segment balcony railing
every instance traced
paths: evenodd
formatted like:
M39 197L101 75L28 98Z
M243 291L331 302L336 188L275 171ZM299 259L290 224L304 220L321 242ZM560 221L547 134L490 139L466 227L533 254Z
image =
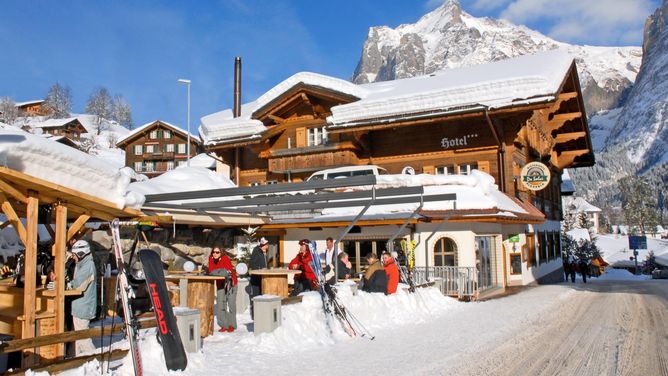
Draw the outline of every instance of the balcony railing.
M436 287L438 287L444 295L453 296L460 298L476 298L479 294L478 277L478 273L475 267L462 267L448 266L426 267L419 267L415 266L412 275L413 280L416 285L422 284L428 282L436 282Z

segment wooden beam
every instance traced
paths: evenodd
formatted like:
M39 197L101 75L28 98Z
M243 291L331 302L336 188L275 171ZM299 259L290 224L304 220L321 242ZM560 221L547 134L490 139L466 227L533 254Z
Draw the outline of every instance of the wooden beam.
M592 152L588 149L580 149L574 150L565 151L558 153L555 151L552 152L552 158L555 162L554 164L560 169L566 168L570 166L576 158L580 156Z
M2 201L1 207L3 212L11 224L14 228L23 244L26 245L26 230L15 211L11 204L7 199L7 198L4 194L0 192L0 201Z
M586 136L587 133L583 131L580 132L575 132L563 133L557 134L555 138L554 136L555 143L564 143L578 139Z
M0 179L0 189L16 199L17 200L23 203L27 203L27 199L26 195L11 185L4 181L5 180Z
M36 264L38 233L38 213L39 205L38 192L29 189L28 194L26 214L26 236L24 260L24 285L23 308L24 312L23 331L22 338L31 338L35 336L35 312L36 290ZM35 364L36 359L33 351L27 350L23 355L23 366L29 366Z
M91 216L86 214L82 214L77 219L70 227L67 231L67 237L66 239L68 243L82 228L85 224L91 217Z
M0 346L0 353L5 354L17 351L62 343L71 342L82 339L99 337L102 335L107 335L124 331L125 327L123 323L111 326L96 327L80 330L54 334L25 339L17 339L4 342ZM156 320L152 319L140 320L138 321L140 329L152 328L156 326Z
M61 203L56 206L55 212L56 222L56 230L53 238L54 270L56 276L55 285L55 292L56 294L54 302L56 318L56 333L63 333L65 330L65 306L64 302L65 280L65 268L67 241L67 207ZM64 355L64 345L59 345L56 352L59 357Z
M577 97L579 93L575 92L566 92L564 93L560 93L557 98L557 99L552 107L553 111L558 111L558 110L562 103L569 100Z
M351 222L341 221L335 222L325 222L303 223L270 224L266 225L262 225L261 230L274 229L299 228L320 227L346 227ZM365 220L359 221L357 225L362 226L375 226L402 224L406 221L403 219L397 219L395 220ZM417 223L417 219L413 219L408 222L412 224Z
M7 220L3 222L0 225L0 229L4 229L5 228L11 224L11 221Z
M573 112L571 113L563 113L554 115L552 119L548 121L545 126L545 130L548 134L555 130L560 128L568 121L583 117L581 112Z
M278 124L281 124L285 122L286 121L285 119L275 115L269 114L267 116Z
M109 353L101 353L97 352L96 354L78 357L57 361L44 366L30 367L31 375L37 372L46 372L50 374L57 373L67 370L79 367L88 362L95 359L101 360L106 359L113 361L124 358L130 350L124 349L117 349ZM25 369L5 374L8 376L12 376L25 375L27 370Z

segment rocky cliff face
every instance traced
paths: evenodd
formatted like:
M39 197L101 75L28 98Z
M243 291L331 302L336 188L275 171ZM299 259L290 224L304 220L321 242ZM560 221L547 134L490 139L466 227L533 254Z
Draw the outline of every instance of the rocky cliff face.
M351 80L356 83L383 81L429 74L437 70L481 64L551 49L566 49L577 58L578 70L588 113L618 107L624 100L628 91L633 84L641 62L642 52L641 47L597 47L572 45L556 41L526 27L518 26L506 21L487 18L476 18L463 11L458 0L446 0L442 6L427 14L414 24L401 25L395 29L384 26L370 28L359 62Z
M668 162L668 7L668 0L664 0L662 6L652 15L648 18L645 25L643 46L644 54L641 67L635 84L632 89L616 123L606 141L606 146L621 145L625 147L629 159L637 165L643 171Z

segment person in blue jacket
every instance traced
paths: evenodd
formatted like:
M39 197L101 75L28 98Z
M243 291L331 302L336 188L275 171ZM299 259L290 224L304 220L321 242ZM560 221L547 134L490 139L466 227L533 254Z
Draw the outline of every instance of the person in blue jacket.
M68 289L75 289L81 291L83 294L72 301L71 309L73 321L74 330L79 330L88 329L90 320L96 317L97 294L96 271L95 265L89 243L84 240L79 240L71 247L73 258L76 263L73 280L69 284ZM91 338L76 341L75 350L76 356L83 354L89 354L96 350Z

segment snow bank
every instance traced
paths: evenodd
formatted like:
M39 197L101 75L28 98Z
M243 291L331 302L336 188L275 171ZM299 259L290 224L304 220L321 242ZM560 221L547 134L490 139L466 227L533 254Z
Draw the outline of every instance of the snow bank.
M213 336L206 338L201 352L188 354L188 365L185 374L213 374L220 368L235 369L241 374L248 365L265 363L269 359L280 358L282 362L291 361L292 357L298 356L316 349L327 349L338 343L349 345L369 340L362 337L350 338L343 330L337 321L330 322L332 331L328 328L319 293L315 292L302 293L303 303L282 306L282 325L273 332L256 335L247 329L252 326L248 312L238 315L239 327L236 332L222 334L215 331ZM397 294L389 296L359 292L357 296L353 296L350 289L341 283L337 287L341 301L366 327L379 340L392 338L397 328L408 327L416 323L423 323L436 318L455 308L466 305L451 298L445 297L435 288L420 289L418 294L409 294L400 287ZM162 350L153 331L146 331L140 345L145 376L167 374ZM89 365L63 374L71 376L99 374L99 370L94 370L94 362ZM128 353L116 375L133 375L132 357ZM238 363L242 358L244 363Z
M235 187L235 184L228 178L203 167L192 167L182 166L151 179L144 181L131 183L127 189L131 191L142 195L191 191Z
M86 193L90 195L113 203L120 209L127 207L140 208L144 201L144 197L127 191L133 172L128 168L117 168L100 159L65 145L19 130L0 130L0 165L71 189Z
M596 279L599 280L611 280L620 281L618 280L627 281L643 281L652 279L650 275L635 275L625 269L616 269L608 267L605 273Z

